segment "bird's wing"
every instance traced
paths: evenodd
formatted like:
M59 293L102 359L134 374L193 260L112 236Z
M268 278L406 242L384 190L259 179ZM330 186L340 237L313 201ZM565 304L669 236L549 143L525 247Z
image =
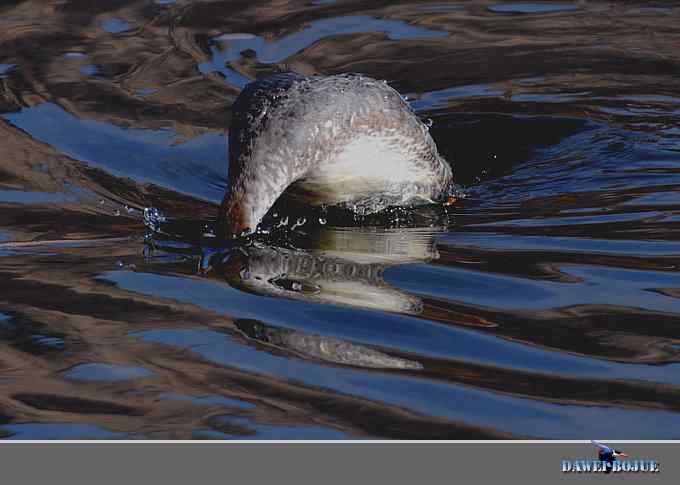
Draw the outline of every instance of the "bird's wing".
M606 453L610 453L613 452L613 449L606 445L600 442L593 440L591 440L591 443L596 446L601 450Z

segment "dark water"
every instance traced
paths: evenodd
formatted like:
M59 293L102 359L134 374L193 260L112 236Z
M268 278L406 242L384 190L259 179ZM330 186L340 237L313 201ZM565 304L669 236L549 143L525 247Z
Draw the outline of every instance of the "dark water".
M309 2L100 0L11 1L0 4L0 436L15 438L250 439L451 438L679 439L680 435L680 32L680 8L673 2L453 2L313 1ZM264 240L236 251L218 247L210 237L210 225L226 187L226 138L232 101L250 79L287 69L304 74L358 72L386 80L408 98L419 115L433 120L431 132L467 194L445 213L394 213L387 227L311 220L296 228L294 245ZM143 210L152 206L167 217L159 233L146 238Z

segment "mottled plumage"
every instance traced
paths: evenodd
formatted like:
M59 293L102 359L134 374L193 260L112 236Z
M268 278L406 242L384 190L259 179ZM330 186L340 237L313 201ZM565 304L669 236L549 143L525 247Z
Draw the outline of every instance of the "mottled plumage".
M313 205L345 205L367 213L377 212L391 205L413 205L427 203L444 197L451 188L453 178L451 168L439 155L428 130L398 93L384 82L356 74L305 77L294 74L278 74L247 85L234 103L229 139L229 190L223 201L221 216L227 234L238 234L246 230L253 230L283 192L291 186L290 193L303 198Z

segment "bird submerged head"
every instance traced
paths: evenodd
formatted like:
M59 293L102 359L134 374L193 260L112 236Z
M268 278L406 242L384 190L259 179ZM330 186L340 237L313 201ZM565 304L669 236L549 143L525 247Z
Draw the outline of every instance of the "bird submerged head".
M279 74L250 83L241 93L232 107L233 114L229 137L229 190L223 200L220 213L220 224L224 237L236 237L255 230L262 219L282 194L291 186L312 205L358 205L373 213L392 205L411 205L426 203L446 197L453 181L452 169L440 156L426 126L396 91L385 83L357 74L305 77L294 74Z

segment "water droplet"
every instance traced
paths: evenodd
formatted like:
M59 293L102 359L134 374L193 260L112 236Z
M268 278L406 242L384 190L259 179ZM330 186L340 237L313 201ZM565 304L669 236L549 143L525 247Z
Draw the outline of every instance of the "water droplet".
M124 263L123 262L119 260L119 261L116 262L116 265L119 267L123 267L124 265Z
M321 225L323 225L327 224L327 220L324 218L319 218L318 220Z
M65 59L66 58L73 59L81 59L87 57L85 53L79 52L68 52L64 54Z
M166 221L166 217L157 209L152 207L144 208L143 220L144 218L144 224L150 229L155 232L159 232L162 223Z

